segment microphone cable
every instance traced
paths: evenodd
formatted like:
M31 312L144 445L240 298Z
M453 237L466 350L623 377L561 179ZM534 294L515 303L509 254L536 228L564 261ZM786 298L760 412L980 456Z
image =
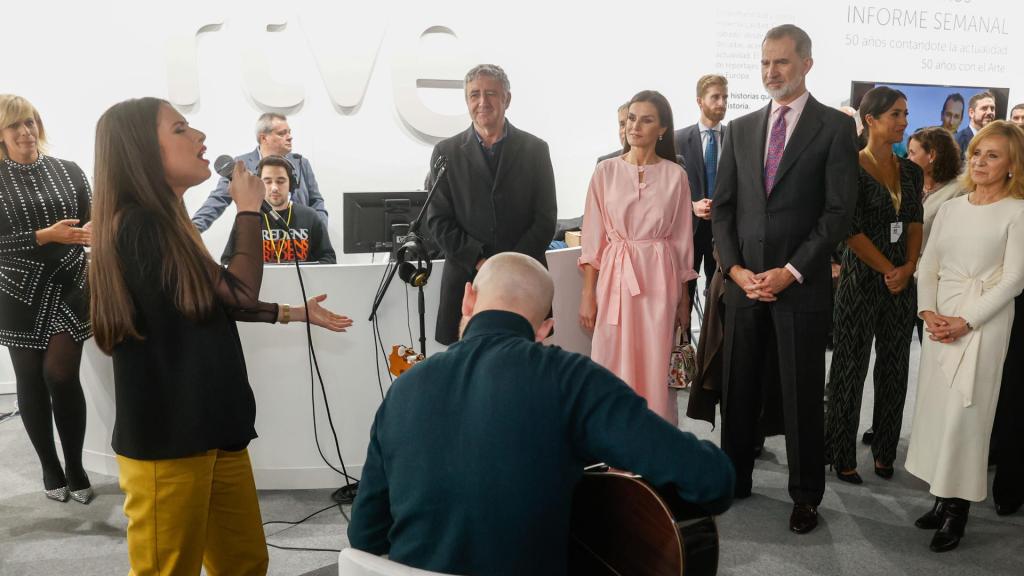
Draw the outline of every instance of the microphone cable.
M340 448L340 444L326 392L325 386L313 343L309 311L309 299L306 291L299 261L293 246L293 258L303 300L303 304L306 316L305 329L306 333L310 374L312 419L315 444L322 459L329 468L342 475L345 481L345 486L339 488L332 494L332 498L339 504L350 503L354 500L359 480L348 474ZM318 381L327 419L341 468L340 470L331 463L326 457L319 441L316 413L316 391L315 386ZM287 230L290 236L291 230L289 226L285 224ZM316 381L313 379L315 370Z
M265 536L268 538L282 533L296 526L300 525L318 515L337 506L341 514L346 520L350 522L349 516L345 513L340 503L336 503L318 510L297 521L288 521L274 520L263 522L264 527L273 524L285 524L289 526L272 534ZM341 549L325 548L303 547L293 547L274 544L267 542L267 546L280 550L297 551L310 551L340 553Z
M314 440L321 459L328 467L342 476L345 481L345 486L340 487L331 494L332 504L316 511L297 521L270 520L263 522L263 526L274 524L288 524L289 528L284 529L274 534L275 535L301 524L323 512L337 507L342 516L349 520L343 509L343 505L353 503L358 488L359 480L349 475L341 453L339 440L328 401L325 386L313 345L309 311L309 303L299 261L293 244L292 254L306 315L305 327L307 343L307 357L310 373L311 405ZM316 381L319 382L325 410L341 469L334 466L327 458L320 444L316 416ZM266 542L267 546L279 550L341 553L339 549L283 546ZM286 229L290 236L291 228L285 223Z

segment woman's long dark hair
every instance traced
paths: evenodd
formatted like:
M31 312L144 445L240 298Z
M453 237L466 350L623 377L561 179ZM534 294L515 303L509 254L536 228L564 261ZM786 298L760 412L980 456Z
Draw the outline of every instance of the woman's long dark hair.
M862 98L858 111L863 128L860 138L861 149L867 145L869 138L869 127L866 118L869 115L877 119L888 110L900 99L906 100L905 94L898 90L885 86L877 86L866 93Z
M135 324L133 302L124 279L124 261L118 251L117 239L124 210L133 207L143 210L151 218L163 252L163 259L160 265L162 284L173 297L175 306L187 318L196 321L208 316L214 308L214 285L209 271L212 260L197 231L191 223L183 202L172 190L166 179L157 132L159 109L168 102L155 98L140 98L118 103L103 113L97 125L95 148L95 181L92 216L93 238L89 274L92 323L97 346L109 354L117 344L128 338L142 339Z
M647 102L653 104L657 111L660 125L666 128L663 137L656 144L655 151L658 156L672 162L676 162L676 153L674 145L674 127L671 107L666 98L657 91L646 90L638 93L629 101L629 106L638 102ZM631 147L627 139L623 149L623 153L628 153Z

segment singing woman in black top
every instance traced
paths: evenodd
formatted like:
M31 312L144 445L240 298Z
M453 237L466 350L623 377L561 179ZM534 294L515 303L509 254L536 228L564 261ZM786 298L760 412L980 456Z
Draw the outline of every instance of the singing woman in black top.
M18 401L25 428L41 463L45 496L63 503L70 498L85 504L93 498L89 480L81 462L86 422L85 400L79 377L83 341L91 336L88 312L85 247L89 242L90 188L84 173L75 163L43 155L47 136L39 113L26 99L12 95L0 95L0 345L8 347L16 377ZM54 423L60 436L65 461L62 469L53 437Z
M133 573L198 573L202 564L210 574L265 574L267 555L247 445L255 436L255 408L235 321L268 322L306 321L336 331L344 331L352 322L319 306L324 295L308 301L309 319L304 308L259 302L262 273L259 207L265 193L263 183L238 162L229 191L238 208L235 226L235 253L225 270L212 259L187 215L182 198L187 189L207 180L211 173L203 156L205 135L193 127L165 101L150 98L120 102L102 116L97 126L93 264L90 269L92 316L98 347L113 356L116 416L113 435L127 514L129 555Z

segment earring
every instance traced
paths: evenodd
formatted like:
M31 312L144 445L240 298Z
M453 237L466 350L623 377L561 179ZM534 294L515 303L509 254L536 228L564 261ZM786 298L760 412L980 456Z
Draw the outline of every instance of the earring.
M660 141L664 140L663 139L663 135L660 135L658 139Z

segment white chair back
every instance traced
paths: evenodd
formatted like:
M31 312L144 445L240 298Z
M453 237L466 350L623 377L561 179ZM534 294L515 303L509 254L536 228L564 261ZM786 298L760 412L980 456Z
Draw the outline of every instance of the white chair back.
M440 573L413 568L366 552L351 548L341 550L339 557L339 576L453 576Z

